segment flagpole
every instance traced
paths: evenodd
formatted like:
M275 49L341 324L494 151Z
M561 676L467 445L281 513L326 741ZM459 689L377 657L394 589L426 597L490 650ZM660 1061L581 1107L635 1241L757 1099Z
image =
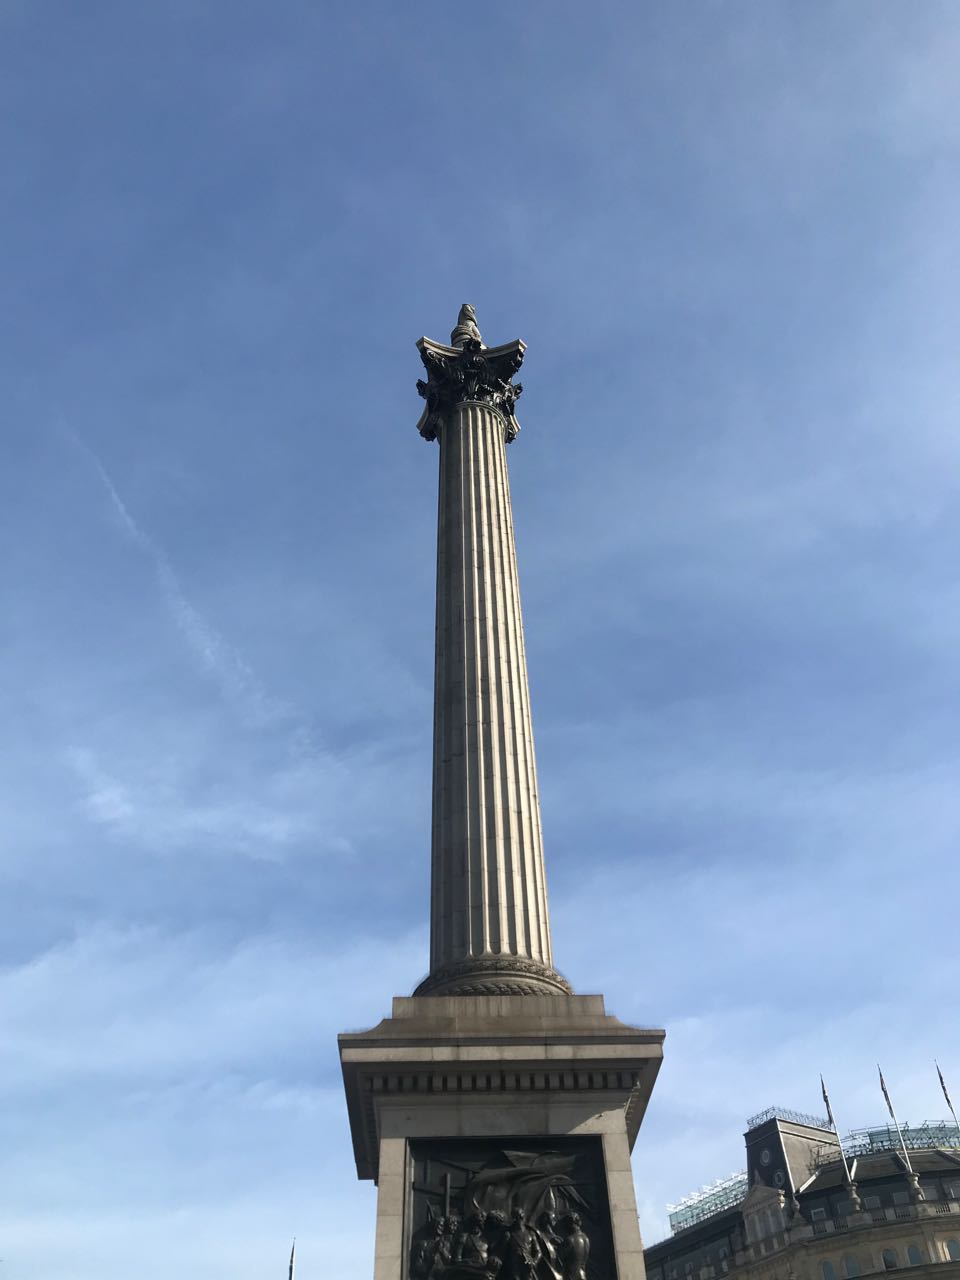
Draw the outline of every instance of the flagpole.
M878 1062L878 1072L882 1091L891 1117L894 1123L900 1143L901 1150L908 1173L914 1195L917 1200L922 1199L922 1193L919 1186L919 1180L914 1170L907 1151L900 1126L894 1111L892 1103Z
M836 1135L847 1183L850 1190L850 1199L854 1212L859 1212L862 1207L856 1184L852 1178L850 1169L833 1113L823 1076L820 1075L823 1100L827 1110L828 1121Z
M294 1280L295 1264L295 1238L294 1236L292 1245L289 1263L288 1280Z
M881 1088L888 1108L889 1113L894 1123L900 1144L905 1163L910 1174L914 1173L905 1144L900 1126L894 1111L894 1109L878 1062L878 1070Z
M941 1087L948 1107L958 1131L958 1141L960 1141L960 1122L958 1122L957 1115L947 1089L944 1077L937 1061L935 1059L935 1063Z

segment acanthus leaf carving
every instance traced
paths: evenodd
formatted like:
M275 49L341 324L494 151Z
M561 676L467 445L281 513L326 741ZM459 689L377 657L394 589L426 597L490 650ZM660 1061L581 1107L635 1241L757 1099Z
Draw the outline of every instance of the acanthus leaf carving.
M434 971L416 988L415 995L553 995L570 994L573 990L563 977L553 969L531 958L520 956L485 956L454 962Z
M507 443L515 439L520 429L515 413L516 402L523 390L522 385L511 381L523 362L524 344L517 342L500 348L486 349L477 338L465 337L461 347L442 348L424 338L418 345L428 377L417 381L417 392L427 402L417 428L426 440L436 439L446 417L459 403L472 402L487 404L504 418L504 436Z

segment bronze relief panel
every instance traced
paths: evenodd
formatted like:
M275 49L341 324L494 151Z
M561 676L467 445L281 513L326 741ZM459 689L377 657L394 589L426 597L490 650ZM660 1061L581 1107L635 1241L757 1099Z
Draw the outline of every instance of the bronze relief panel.
M417 1140L410 1143L413 1171L410 1191L408 1280L616 1280L601 1139L592 1137L546 1139L443 1139Z

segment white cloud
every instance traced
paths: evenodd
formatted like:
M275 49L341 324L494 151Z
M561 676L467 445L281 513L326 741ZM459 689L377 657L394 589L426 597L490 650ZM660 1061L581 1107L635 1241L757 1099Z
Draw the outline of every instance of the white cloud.
M426 946L420 933L393 943L362 937L330 950L282 935L261 935L231 948L200 932L168 934L149 929L118 930L102 927L84 933L0 973L9 1055L0 1078L0 1087L7 1094L66 1086L66 1082L122 1080L125 1088L156 1088L161 1081L218 1081L239 1075L277 1106L293 1106L307 1079L329 1083L334 1061L336 1033L366 1016L376 1021L389 998L382 985L382 973L408 974L411 987L421 971ZM352 977L348 987L341 980L345 971Z
M102 461L72 429L69 436L90 459L108 496L112 510L122 532L151 562L164 601L178 629L192 652L202 666L216 681L224 697L240 712L247 723L254 727L264 727L289 718L289 709L267 695L244 660L200 613L186 596L178 576L161 546L138 523L123 500Z

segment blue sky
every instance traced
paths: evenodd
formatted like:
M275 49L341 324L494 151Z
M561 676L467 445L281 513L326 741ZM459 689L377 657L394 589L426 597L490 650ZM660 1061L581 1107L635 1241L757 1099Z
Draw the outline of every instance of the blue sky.
M426 969L436 449L417 437L417 336L447 337L461 301L474 301L487 341L527 340L521 437L510 453L557 961L570 980L628 1022L667 1027L667 1056L634 1157L643 1230L650 1241L666 1231L666 1203L741 1165L743 1119L773 1102L816 1111L822 1070L844 1127L882 1119L873 1063L881 1059L902 1119L942 1118L933 1055L960 1092L957 986L960 447L957 434L960 12L948 3L484 4L9 3L0 12L5 459L0 478L2 643L0 925L0 1163L0 1279L280 1277L295 1232L304 1275L370 1276L375 1191L355 1180L334 1035L374 1024Z

